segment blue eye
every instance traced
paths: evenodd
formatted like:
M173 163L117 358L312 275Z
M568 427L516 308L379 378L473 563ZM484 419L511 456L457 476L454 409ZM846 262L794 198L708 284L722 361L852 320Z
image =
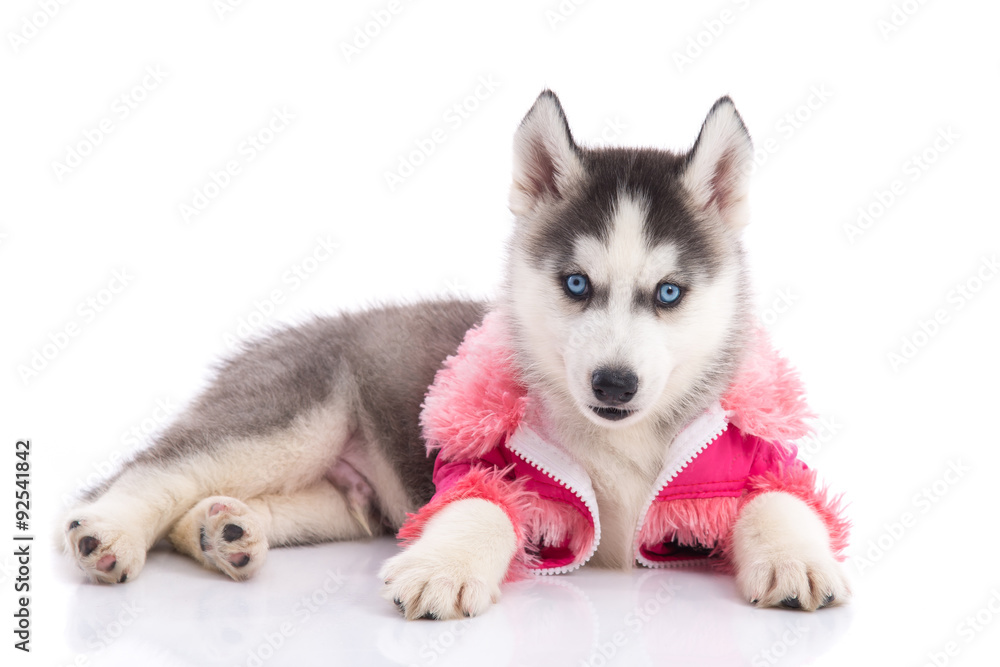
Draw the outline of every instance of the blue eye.
M657 293L657 299L659 303L666 305L674 305L681 299L682 291L678 285L671 283L664 283L659 286Z
M581 274L573 274L568 276L564 280L564 286L568 294L573 297L578 298L586 296L589 291L589 281L587 277Z

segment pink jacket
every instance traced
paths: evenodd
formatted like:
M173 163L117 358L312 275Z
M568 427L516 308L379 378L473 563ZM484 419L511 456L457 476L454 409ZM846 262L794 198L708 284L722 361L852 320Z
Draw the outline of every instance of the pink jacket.
M599 512L589 476L568 450L546 435L543 424L534 415L526 389L519 383L502 321L492 312L479 327L470 330L455 355L448 358L426 395L421 421L429 455L437 450L434 472L435 494L429 503L408 518L398 535L407 544L418 538L426 521L449 502L465 498L485 498L502 507L512 521L519 546L508 580L532 570L540 574L564 573L582 566L596 551L601 533ZM846 545L849 525L841 513L839 497L831 498L817 484L815 473L796 458L797 448L788 442L809 432L805 420L812 416L802 397L802 386L793 368L774 351L762 329L746 362L725 396L684 428L673 441L634 536L635 560L652 568L711 562L727 565L731 532L742 506L761 493L780 490L801 497L828 527L831 547L839 559Z

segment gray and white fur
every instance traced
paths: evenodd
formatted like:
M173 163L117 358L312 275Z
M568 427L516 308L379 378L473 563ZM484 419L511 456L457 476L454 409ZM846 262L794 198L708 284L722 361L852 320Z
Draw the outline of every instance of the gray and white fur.
M246 579L261 567L270 547L393 533L432 496L432 458L427 458L418 423L422 399L438 368L489 309L497 310L512 335L517 368L536 405L592 477L604 530L593 565L620 568L633 566L631 534L674 434L724 392L741 360L750 324L748 286L740 233L747 220L747 169L752 153L749 135L732 102L723 97L712 108L691 151L681 155L655 149L587 148L576 145L557 97L544 90L516 131L510 208L516 217L501 294L496 304L444 301L383 308L314 321L261 339L221 366L211 386L149 447L69 513L62 526L67 550L92 581L120 584L139 575L149 548L164 536L181 552L235 579ZM503 510L483 499L454 502L429 520L419 540L384 565L385 595L411 617L453 618L480 613L496 600L515 546L513 529ZM820 521L798 499L774 492L751 502L739 518L734 537L738 587L746 598L768 606L795 595L808 610L821 606L820 588L846 600L848 587L830 553ZM673 306L658 301L658 289L669 282L683 295ZM567 292L567 276L586 276L586 298Z

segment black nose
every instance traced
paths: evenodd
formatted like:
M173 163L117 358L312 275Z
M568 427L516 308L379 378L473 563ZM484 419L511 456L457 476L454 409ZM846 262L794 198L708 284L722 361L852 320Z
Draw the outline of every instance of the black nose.
M638 384L638 377L630 371L622 369L602 368L592 373L592 387L595 397L604 404L611 405L623 404L629 402L635 394Z

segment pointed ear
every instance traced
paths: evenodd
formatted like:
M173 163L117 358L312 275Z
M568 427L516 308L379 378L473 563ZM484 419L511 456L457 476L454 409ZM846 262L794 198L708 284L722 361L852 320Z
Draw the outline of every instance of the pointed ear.
M740 229L748 223L749 214L747 198L749 170L753 152L750 136L731 99L727 96L719 99L708 113L695 144L687 156L681 180L698 208L717 214L733 228Z
M545 202L564 198L573 184L583 176L583 169L578 148L574 142L563 110L556 95L546 89L539 96L520 124L514 138L513 182L510 195L510 209L517 216L529 213Z

